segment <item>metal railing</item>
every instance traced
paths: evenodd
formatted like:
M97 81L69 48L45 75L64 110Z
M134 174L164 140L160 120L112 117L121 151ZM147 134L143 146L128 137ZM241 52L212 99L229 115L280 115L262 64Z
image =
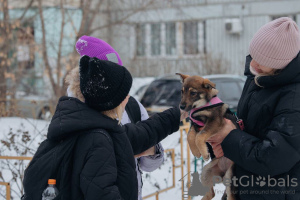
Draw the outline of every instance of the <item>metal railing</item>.
M172 167L173 179L173 185L167 188L158 191L143 197L143 199L146 199L155 196L156 198L156 200L159 200L159 194L160 194L169 190L175 188L175 169L180 168L181 168L181 177L183 177L185 176L184 171L184 163L183 152L184 154L183 145L183 132L184 130L187 134L191 125L185 121L183 123L183 126L180 126L180 141L181 157L181 161L180 165L175 166L175 154L172 157L172 163L173 169ZM187 188L189 189L191 182L191 176L189 172L190 167L190 149L188 143L187 144L187 167L188 171L187 178ZM185 185L184 186L184 181L180 181L182 182L181 188L182 192L182 200L186 199L185 198L185 193L184 189ZM169 150L165 150L165 152L172 151L175 153L175 152L174 149L167 149ZM188 196L187 199L190 200L191 200L191 196Z
M11 192L10 183L4 182L0 182L0 185L6 186L6 200L10 200L11 198Z
M33 157L29 157L15 156L0 156L0 161L1 159L8 160L31 160L32 158ZM4 182L0 182L0 185L6 186L6 200L10 200L11 198L11 190L10 183Z
M166 153L171 152L172 164L172 175L173 179L172 182L172 186L166 188L153 193L148 195L142 198L145 199L155 196L157 200L159 199L159 194L167 191L171 189L175 188L175 167L176 169L175 162L175 149L168 149L164 151Z
M167 153L169 152L171 153L172 165L172 178L173 176L172 184L171 186L148 195L143 197L143 199L147 199L154 196L156 197L156 200L159 200L159 194L175 188L175 169L180 168L181 168L181 177L184 177L184 164L183 151L184 153L183 146L183 132L184 130L187 134L188 132L190 127L189 123L184 122L184 126L180 126L180 142L181 148L180 146L181 152L181 161L180 165L175 166L175 149L167 149L163 152ZM0 160L32 160L32 157L14 156L0 156ZM11 190L10 183L2 182L0 182L0 185L6 186L6 200L10 200L11 198ZM188 143L187 144L187 168L189 171L190 167L190 149ZM188 189L190 187L191 179L190 173L189 172L187 176L188 182L187 180L187 185ZM184 200L184 181L182 181L182 187L181 185L182 193L182 200ZM187 200L191 200L191 196L189 196Z

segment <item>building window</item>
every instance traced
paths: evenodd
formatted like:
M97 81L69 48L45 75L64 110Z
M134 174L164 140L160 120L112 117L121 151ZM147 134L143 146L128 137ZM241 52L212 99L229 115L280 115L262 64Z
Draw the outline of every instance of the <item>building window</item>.
M275 15L277 16L273 16L269 17L271 18L271 21L282 17L288 17L292 19L296 22L297 22L297 18L296 15Z
M166 54L169 55L175 55L177 54L176 47L176 24L174 23L166 23L166 43L165 41L166 47Z
M157 56L168 56L191 55L198 55L206 52L206 25L205 21L193 21L189 22L168 22L164 23L140 24L136 26L136 40L135 44L136 46L135 51L136 51L135 55L138 56L154 57Z
M160 23L158 24L151 24L151 55L160 55L161 53L161 25Z
M146 44L146 28L145 24L140 24L136 26L136 54L139 56L145 56Z
M184 54L197 54L199 53L198 44L198 22L184 22Z

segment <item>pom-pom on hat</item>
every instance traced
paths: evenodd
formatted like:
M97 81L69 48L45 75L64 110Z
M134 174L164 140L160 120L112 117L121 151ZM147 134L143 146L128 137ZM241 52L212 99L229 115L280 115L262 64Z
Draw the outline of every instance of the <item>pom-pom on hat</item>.
M129 93L130 89L132 85L132 77L129 71L124 67L112 62L104 60L100 60L95 57L83 56L80 60L79 66L80 80L80 89L85 99L85 103L89 106L99 111L105 111L113 109L120 105Z
M258 63L263 66L264 66L276 69L282 69L285 67L296 57L300 50L300 38L299 29L297 25L291 18L285 17L281 17L266 24L260 28L254 36L250 44L249 51L252 58Z
M84 35L78 39L75 46L77 51L81 56L86 55L90 57L96 57L101 60L106 60L122 65L122 62L119 55L109 44L102 40L94 37Z

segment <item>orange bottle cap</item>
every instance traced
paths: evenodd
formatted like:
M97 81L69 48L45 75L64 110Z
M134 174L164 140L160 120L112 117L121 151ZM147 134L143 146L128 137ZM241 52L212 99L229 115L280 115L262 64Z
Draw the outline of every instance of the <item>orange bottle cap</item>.
M48 182L48 184L55 185L56 183L56 179L49 179Z

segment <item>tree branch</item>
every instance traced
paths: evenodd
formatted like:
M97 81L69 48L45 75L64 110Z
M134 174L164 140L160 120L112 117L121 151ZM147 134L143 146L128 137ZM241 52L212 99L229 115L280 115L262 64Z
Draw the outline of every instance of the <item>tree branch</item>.
M67 21L70 22L73 30L74 30L76 38L77 38L78 34L78 31L77 31L74 23L69 13L70 12L66 12L66 13L68 16L69 19L71 19Z
M56 92L56 85L54 79L52 75L52 69L50 65L48 60L48 56L46 44L46 40L45 25L43 14L42 1L43 0L38 0L38 6L41 23L42 29L42 50L43 60L48 73L49 79L50 77L50 82L52 86L54 93Z
M60 5L61 13L62 17L61 28L60 38L58 51L57 64L57 84L58 88L57 89L61 88L60 87L60 83L61 79L60 75L61 71L61 58L62 44L64 36L65 19L65 10L63 6L63 4L64 0L60 0ZM59 96L61 92L61 91L57 91L56 91L58 95L58 92L59 92Z
M18 20L22 21L27 12L32 5L34 1L35 0L31 0L26 7L22 14L18 19Z
M106 28L110 26L112 26L123 23L126 20L130 17L139 12L146 10L148 6L149 6L154 3L154 0L151 0L149 3L142 7L135 10L119 20L118 20L113 23L109 23L105 25L97 27L93 29L89 30L87 34L90 35L96 31L100 29Z
M90 18L89 23L88 30L90 30L93 23L95 19L96 15L99 11L100 10L100 6L103 2L103 0L99 1L101 0L99 0L95 8L93 9L91 19Z
M90 3L91 1L89 0L85 5L83 0L82 2L81 0L81 7L83 8L82 11L83 13L81 22L77 37L76 38L76 42L79 38L79 36L80 36L85 32L84 28L85 30L85 23L87 23L88 19L88 15L90 7Z

